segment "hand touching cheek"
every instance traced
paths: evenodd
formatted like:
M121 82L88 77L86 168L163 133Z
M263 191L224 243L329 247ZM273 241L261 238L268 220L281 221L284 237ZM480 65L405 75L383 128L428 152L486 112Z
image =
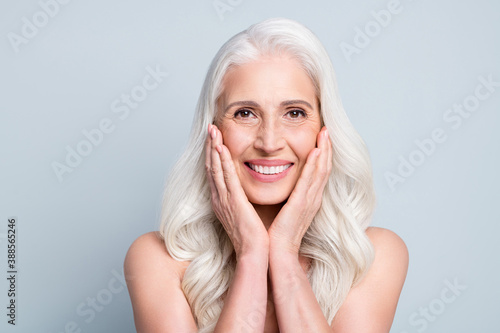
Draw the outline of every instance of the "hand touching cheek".
M220 222L222 223L234 246L237 258L248 253L253 254L262 254L267 257L268 249L268 237L267 232L262 222L254 208L248 200L242 188L228 149L223 145L221 132L214 125L210 125L208 131L206 146L206 163L207 177L209 181L211 190L212 207Z
M274 220L269 230L270 244L270 251L283 251L298 254L301 242L314 217L320 208L324 189L327 183L332 167L332 160L333 156L332 147L328 134L327 129L323 128L317 136L318 147L311 150L309 154L305 165L295 187L288 200Z

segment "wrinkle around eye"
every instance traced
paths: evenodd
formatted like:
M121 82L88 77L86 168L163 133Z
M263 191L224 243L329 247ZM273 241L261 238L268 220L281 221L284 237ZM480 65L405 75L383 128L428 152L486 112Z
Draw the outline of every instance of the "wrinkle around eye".
M295 119L303 118L307 118L307 113L304 111L299 109L295 109L287 112L286 115L289 115L290 118ZM296 116L290 116L294 113L298 113L298 115Z
M256 115L250 110L246 109L242 109L236 111L233 116L235 118L245 119L256 118ZM246 113L247 113L247 115L243 115Z
M283 116L284 119L291 122L303 122L309 119L309 116L307 112L303 110L299 109L291 109L293 110L288 110ZM293 115L293 113L298 113L297 115Z
M245 108L246 109L239 109L237 110L233 113L229 113L227 114L227 118L233 121L238 124L250 126L251 125L252 126L258 123L259 123L260 119L259 117L253 110ZM245 112L247 115L245 116L241 114Z

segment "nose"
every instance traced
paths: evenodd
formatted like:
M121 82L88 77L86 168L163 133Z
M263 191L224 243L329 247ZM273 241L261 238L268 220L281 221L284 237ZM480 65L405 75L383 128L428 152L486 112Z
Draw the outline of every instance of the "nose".
M259 126L256 139L254 145L255 148L269 155L278 152L284 148L286 143L281 127L276 122L272 121L273 122L264 122Z

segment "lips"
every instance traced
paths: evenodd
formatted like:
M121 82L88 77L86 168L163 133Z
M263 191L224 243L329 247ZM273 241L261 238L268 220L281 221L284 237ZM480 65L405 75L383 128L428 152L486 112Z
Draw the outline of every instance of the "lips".
M263 182L273 182L281 179L286 176L291 168L294 164L292 162L284 160L265 160L261 159L259 160L251 160L244 163L247 169L252 176L257 180Z
M285 165L273 166L269 166L257 165L249 163L248 164L248 165L252 170L261 174L270 175L278 174L289 168L292 164L290 163Z

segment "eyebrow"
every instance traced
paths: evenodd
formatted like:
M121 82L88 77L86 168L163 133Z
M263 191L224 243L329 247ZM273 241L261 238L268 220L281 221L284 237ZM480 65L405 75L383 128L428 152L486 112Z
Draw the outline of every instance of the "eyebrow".
M307 106L311 109L313 109L312 105L309 103L303 100L287 100L289 101L285 101L280 104L282 106L287 106L295 104L302 104Z
M257 103L253 101L249 100L250 101L239 101L231 103L227 106L226 105L225 112L226 112L231 108L235 106L249 106L257 108L261 106ZM306 101L296 99L298 100L291 100L283 101L280 105L280 106L285 107L291 105L298 104L302 104L310 108L311 109L313 109L312 105Z

